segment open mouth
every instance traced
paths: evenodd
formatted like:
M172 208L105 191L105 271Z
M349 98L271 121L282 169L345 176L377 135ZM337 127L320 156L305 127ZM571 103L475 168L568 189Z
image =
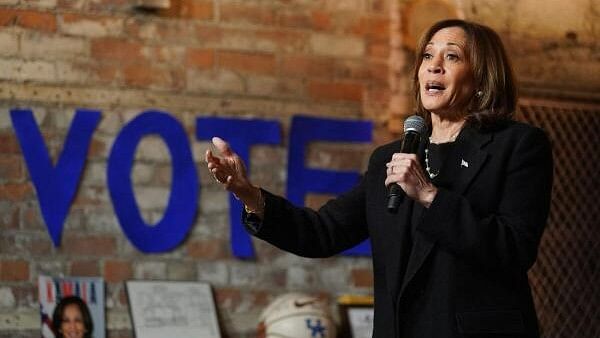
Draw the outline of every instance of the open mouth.
M425 88L426 92L433 93L441 92L442 91L446 89L446 88L442 83L434 81L430 81L426 83Z

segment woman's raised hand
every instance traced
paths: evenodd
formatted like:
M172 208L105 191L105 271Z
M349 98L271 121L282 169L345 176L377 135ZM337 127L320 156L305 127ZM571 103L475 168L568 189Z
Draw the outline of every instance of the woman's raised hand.
M229 144L219 137L213 137L212 142L218 153L216 157L210 149L206 150L205 158L208 168L215 180L223 185L229 191L233 193L247 205L253 202L257 195L256 188L250 182L247 176L246 167L241 158L230 148Z

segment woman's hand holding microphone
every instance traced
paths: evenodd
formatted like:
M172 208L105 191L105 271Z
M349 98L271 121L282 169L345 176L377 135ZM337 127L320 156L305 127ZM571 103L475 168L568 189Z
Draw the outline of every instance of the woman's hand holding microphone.
M386 164L386 172L387 176L385 181L385 185L398 184L407 195L427 208L430 206L437 193L437 189L426 176L418 159L415 154L401 153L396 153L392 155L392 160Z

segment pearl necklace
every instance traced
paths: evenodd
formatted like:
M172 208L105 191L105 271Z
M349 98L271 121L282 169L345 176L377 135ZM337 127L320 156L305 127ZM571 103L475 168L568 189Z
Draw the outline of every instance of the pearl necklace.
M430 178L430 179L434 179L437 175L438 177L440 170L439 172L439 169L437 173L432 172L432 170L429 163L429 151L428 146L425 150L425 162L426 168L425 168Z
M434 179L435 177L439 175L441 169L436 172L433 172L431 166L430 168L429 153L429 144L434 143L431 141L431 137L429 137L429 141L426 148L425 149L425 164L426 168L425 168L430 178L430 179ZM460 133L462 129L462 125L449 139L444 143L454 142Z

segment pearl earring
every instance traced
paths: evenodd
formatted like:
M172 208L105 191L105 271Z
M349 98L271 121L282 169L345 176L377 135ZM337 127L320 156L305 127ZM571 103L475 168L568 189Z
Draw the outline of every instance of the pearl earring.
M480 90L478 91L477 91L475 95L477 96L475 97L479 97L478 98L482 96L483 94L484 93Z

